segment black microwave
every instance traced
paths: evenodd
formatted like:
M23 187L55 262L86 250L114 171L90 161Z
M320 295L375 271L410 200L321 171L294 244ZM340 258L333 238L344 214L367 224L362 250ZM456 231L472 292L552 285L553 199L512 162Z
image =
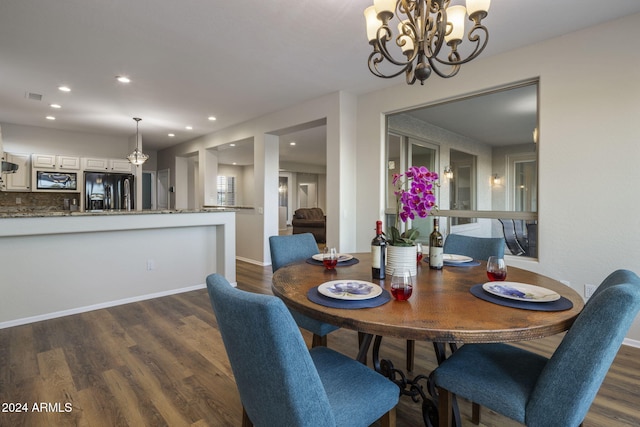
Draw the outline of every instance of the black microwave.
M63 191L65 190L70 191L77 190L77 173L73 172L40 171L36 171L36 189L41 190Z

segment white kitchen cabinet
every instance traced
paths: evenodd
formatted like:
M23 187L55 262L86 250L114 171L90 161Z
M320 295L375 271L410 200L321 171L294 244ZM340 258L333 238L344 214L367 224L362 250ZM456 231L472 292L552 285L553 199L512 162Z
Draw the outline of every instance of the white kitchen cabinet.
M14 173L8 174L4 174L4 186L3 190L8 191L31 191L31 154L13 153L6 153L7 161L18 165L18 170Z
M83 158L82 161L84 170L93 171L108 171L108 159L104 158Z
M57 162L57 167L62 170L80 170L80 157L58 155L56 158Z
M127 160L119 159L111 159L110 162L110 166L111 164L112 171L116 172L131 173L132 168L132 164Z
M80 158L78 157L62 155L44 154L32 154L32 164L34 169L63 170L80 170Z
M103 171L116 172L131 173L131 164L128 160L124 159L91 158L83 158L82 161L83 165L83 169L87 171Z
M35 170L39 168L44 169L54 169L56 164L56 155L48 154L32 154L32 165Z

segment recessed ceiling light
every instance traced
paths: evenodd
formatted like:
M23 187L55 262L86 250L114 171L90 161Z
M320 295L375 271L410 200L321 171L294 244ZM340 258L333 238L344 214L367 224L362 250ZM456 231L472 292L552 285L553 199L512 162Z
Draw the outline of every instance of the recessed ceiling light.
M228 144L232 147L235 147L237 145L234 143Z
M116 76L116 79L121 83L130 83L131 81L128 77L124 76Z
M293 141L289 143L290 146L294 146L297 144L295 143L297 142Z
M53 116L46 116L46 119L49 120L54 120L57 119Z
M67 86L60 86L57 88L61 91L65 92L69 92L72 90Z
M212 121L216 121L217 119L217 118L213 116L209 116L208 119L208 120Z
M169 133L168 136L171 137L175 137L175 134L171 133Z
M191 126L186 126L185 129L187 130L191 130L194 128Z
M60 109L61 107L61 105L57 104L50 104L50 107L56 109Z
M233 162L232 165L237 165L237 163L235 162Z

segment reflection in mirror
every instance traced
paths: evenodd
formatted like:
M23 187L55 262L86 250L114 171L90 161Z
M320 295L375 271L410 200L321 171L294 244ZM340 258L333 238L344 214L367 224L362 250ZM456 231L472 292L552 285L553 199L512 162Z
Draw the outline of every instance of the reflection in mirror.
M410 164L411 139L425 142L436 149L434 164L441 178L437 202L441 211L435 215L447 218L439 223L444 234L458 233L481 237L506 236L502 220L513 225L514 237L520 246L511 253L537 257L537 194L538 190L537 121L537 80L523 83L437 104L387 115L388 139L388 162L398 162L401 170ZM392 194L387 193L387 215L392 214ZM452 178L443 177L443 172L448 165L454 173ZM388 178L393 173L389 169Z
M450 151L450 168L452 172L452 176L449 180L450 191L449 210L476 210L476 156L452 149ZM476 222L476 218L471 218L451 217L451 225L454 226Z
M216 204L222 206L227 206L250 207L254 205L254 190L255 186L254 177L254 154L253 139L245 139L247 140L236 141L216 147L217 165L216 190Z

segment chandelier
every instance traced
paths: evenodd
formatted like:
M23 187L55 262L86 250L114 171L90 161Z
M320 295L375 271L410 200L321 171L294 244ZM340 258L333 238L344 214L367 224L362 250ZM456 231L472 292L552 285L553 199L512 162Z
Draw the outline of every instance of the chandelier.
M149 157L148 155L143 153L139 148L139 133L138 128L139 122L143 119L139 118L133 118L136 122L136 146L133 152L126 157L133 165L139 166L143 164Z
M455 76L462 65L476 58L485 49L488 39L488 30L480 23L488 14L490 0L466 0L466 7L459 5L449 6L452 0L374 0L374 5L364 10L369 43L373 46L373 52L369 55L368 64L370 71L375 75L382 78L393 78L405 71L407 84L414 84L417 79L422 84L434 72L441 77L446 78ZM470 50L463 59L458 49L462 42L465 31L465 15L474 23L467 34L468 45ZM389 23L394 18L394 11L398 20L396 36ZM447 52L441 51L445 44L449 47ZM385 60L394 66L385 65Z

